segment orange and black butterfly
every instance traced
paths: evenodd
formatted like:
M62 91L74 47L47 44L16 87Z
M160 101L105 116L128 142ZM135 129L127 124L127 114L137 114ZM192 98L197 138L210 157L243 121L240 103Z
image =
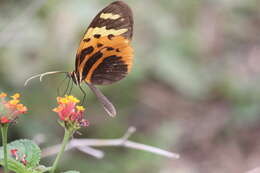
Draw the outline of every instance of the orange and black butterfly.
M130 44L132 39L133 31L133 16L130 7L125 3L121 1L115 1L99 12L90 24L85 33L81 41L76 54L75 69L73 72L69 72L68 74L76 85L84 92L80 86L84 81L97 96L110 116L116 116L116 111L113 105L94 85L104 85L111 84L122 79L128 74L131 69L133 60L133 50ZM48 74L52 74L52 72L47 72Z
M115 114L114 108L106 104L111 104L93 85L102 85L111 84L125 77L129 72L131 70L133 57L133 50L130 44L132 39L133 31L133 17L132 12L128 5L121 1L115 1L100 11L90 24L81 41L76 56L75 69L70 75L75 84L79 85L84 81L93 90L106 109L112 109L107 111L110 113Z

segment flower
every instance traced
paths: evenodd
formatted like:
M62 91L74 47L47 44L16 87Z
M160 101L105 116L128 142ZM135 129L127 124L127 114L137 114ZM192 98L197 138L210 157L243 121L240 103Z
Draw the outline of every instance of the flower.
M23 114L27 112L27 107L20 103L19 97L20 99L20 95L21 94L17 93L11 96L9 100L7 98L8 95L5 93L0 93L0 125L7 124L15 121L19 116L19 115Z
M85 108L82 106L77 105L80 101L75 97L71 95L65 95L65 97L57 97L57 100L58 106L52 110L57 113L61 121L64 122L65 127L68 128L72 128L76 130L80 128L81 127L85 127L89 125L89 122L85 119L84 118L84 114Z
M6 116L2 116L1 118L1 122L0 120L1 124L6 124L10 122L10 121Z
M6 93L0 93L0 98L4 98L8 95Z
M19 93L16 93L12 96L10 97L16 100L20 98L20 94Z

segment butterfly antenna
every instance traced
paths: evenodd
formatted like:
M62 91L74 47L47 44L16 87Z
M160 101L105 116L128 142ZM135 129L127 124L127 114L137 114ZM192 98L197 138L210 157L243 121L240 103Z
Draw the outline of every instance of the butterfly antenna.
M67 73L69 72L55 71L49 71L51 72L47 72L40 74L35 75L29 78L25 81L24 86L26 86L29 82L30 81L35 78L38 78L39 76L40 82L41 82L44 76L53 74L62 73Z
M116 110L113 104L109 101L107 97L103 95L103 93L97 88L93 85L89 83L86 82L86 83L93 92L94 92L98 99L101 103L102 104L104 109L108 114L109 116L114 117L116 116Z

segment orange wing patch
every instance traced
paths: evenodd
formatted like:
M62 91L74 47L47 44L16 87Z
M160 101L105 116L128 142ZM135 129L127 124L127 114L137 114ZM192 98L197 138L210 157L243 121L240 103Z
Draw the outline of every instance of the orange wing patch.
M80 79L90 83L99 84L109 84L121 79L127 75L130 71L132 67L133 54L133 50L129 43L131 42L122 36L117 36L115 37L102 37L98 39L92 39L85 43L81 50L89 50L88 54L82 59L78 65L78 71L80 75ZM82 51L78 55L82 55ZM94 49L92 52L92 48Z
M105 44L104 48L100 50L103 55L100 59L98 59L90 69L85 79L88 83L89 82L95 83L95 78L96 78L100 75L100 76L104 75L110 76L110 78L116 81L122 79L127 74L131 71L133 59L133 50L131 46L129 44L129 40L128 40L121 36L116 36L118 37L114 37L111 40L106 37L104 37L101 41L100 39L101 44ZM104 70L100 65L105 62L106 59L106 67ZM99 74L98 74L94 75L94 72L99 70ZM104 71L100 71L101 68ZM113 77L114 74L114 79ZM117 78L119 77L120 79Z
M132 12L128 5L121 1L115 1L106 7L98 13L89 26L82 39L76 55L75 72L79 84L84 80L89 83L104 85L102 84L110 84L121 79L125 77L130 70L132 66L133 50L130 44L132 38L133 30L133 19Z

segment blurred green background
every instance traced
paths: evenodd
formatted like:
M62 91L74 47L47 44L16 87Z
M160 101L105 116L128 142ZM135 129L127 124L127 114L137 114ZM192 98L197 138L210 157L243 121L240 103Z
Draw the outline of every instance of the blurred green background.
M134 28L133 46L135 50L135 58L132 72L123 80L110 86L100 87L103 92L117 107L118 114L117 118L109 118L104 111L94 96L87 87L87 118L90 122L90 127L81 130L82 135L75 135L79 138L112 138L121 137L129 126L135 126L138 130L131 139L143 143L180 153L181 157L178 161L169 159L149 153L121 148L100 148L106 152L104 159L99 160L78 151L70 151L65 154L59 168L59 172L73 169L86 173L141 173L145 172L154 173L217 173L244 172L260 165L259 159L260 151L260 86L260 1L254 0L137 0L126 1L133 10L135 23ZM83 33L97 12L113 1L104 0L0 0L0 90L8 93L21 92L23 103L29 108L29 112L20 119L18 124L10 130L10 141L19 138L27 138L34 139L40 136L43 140L41 144L42 149L60 142L64 131L57 123L57 117L52 110L56 105L57 89L63 79L62 75L47 77L41 83L37 80L32 81L27 87L23 86L25 80L32 75L52 70L73 71L74 65L75 53ZM82 99L82 95L78 88L74 88L73 94ZM50 165L53 157L44 158L42 164Z

